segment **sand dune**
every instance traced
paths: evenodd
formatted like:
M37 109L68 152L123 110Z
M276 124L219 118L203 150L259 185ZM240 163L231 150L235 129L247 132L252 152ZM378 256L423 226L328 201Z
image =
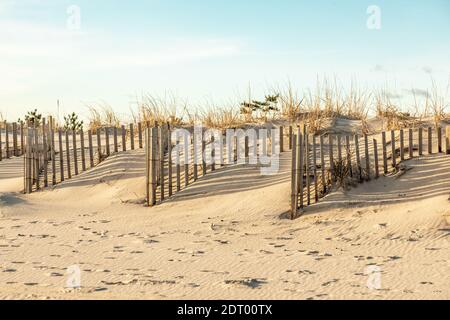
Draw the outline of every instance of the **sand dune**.
M279 175L268 177L261 176L259 169L240 166L224 168L200 180L165 203L152 209L144 208L144 158L141 150L113 156L92 170L49 190L25 196L19 193L22 181L12 174L6 174L14 162L0 162L0 201L1 205L0 232L0 298L121 299L239 298L256 299L311 299L450 298L448 275L450 271L449 227L444 217L450 210L448 198L450 193L450 156L428 156L404 163L410 169L400 176L385 177L364 184L345 193L337 191L329 195L318 204L308 208L302 217L294 221L286 219L290 200L289 154L284 154L281 160L282 169ZM67 268L74 265L81 269L81 289L66 289ZM367 287L368 273L372 265L380 269L381 285L376 291Z

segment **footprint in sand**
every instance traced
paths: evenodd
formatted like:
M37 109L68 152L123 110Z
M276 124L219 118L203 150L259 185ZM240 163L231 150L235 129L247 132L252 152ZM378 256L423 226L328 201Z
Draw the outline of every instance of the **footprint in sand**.
M248 279L238 280L225 280L225 284L228 285L240 286L247 287L252 289L256 289L261 287L262 285L267 284L267 283L266 279L260 279L250 278L246 278Z

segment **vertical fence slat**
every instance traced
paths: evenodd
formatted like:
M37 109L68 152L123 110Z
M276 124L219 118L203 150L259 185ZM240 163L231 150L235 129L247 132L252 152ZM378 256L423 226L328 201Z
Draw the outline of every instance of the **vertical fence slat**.
M279 140L280 146L280 153L284 152L284 127L281 125L279 128L279 136L280 142Z
M138 142L139 148L142 148L142 123L140 122L138 122ZM133 150L134 148L134 142L133 144Z
M83 172L86 171L86 164L85 147L85 137L83 129L80 129L79 133L80 141L80 150L81 154L82 170Z
M135 149L135 139L134 130L134 126L131 122L130 127L130 149L133 150Z
M164 154L165 152L165 143L164 128L160 126L159 131L159 160L160 170L159 168L160 174L160 200L162 203L165 199L165 171L164 173L165 164L164 166L165 160Z
M340 134L336 136L337 140L338 155L338 159L340 165L341 164L343 159L342 154L342 147L341 140L341 136Z
M5 132L5 140L6 144L5 148L6 154L6 158L9 159L10 157L10 150L9 133L9 129L8 124L5 120L4 122Z
M158 127L154 127L150 129L151 131L151 135L150 139L151 143L151 151L150 155L151 159L150 163L151 179L151 204L152 206L156 204L157 181L157 143L158 131L157 133Z
M58 130L58 134L59 156L60 174L60 180L62 183L65 179L64 162L64 152L62 138L63 137L61 128Z
M111 155L110 146L110 129L111 128L107 127L105 129L105 139L106 153L106 157L109 157Z
M393 130L391 130L391 138L392 160L392 164L393 168L395 168L397 167L396 150L396 144L395 131Z
M94 166L94 157L93 144L92 131L90 130L88 130L88 140L89 154L90 168L93 168Z
M412 159L413 157L414 148L413 139L413 129L411 128L407 131L409 131L408 140L409 138L408 146L409 144L408 152L409 150L409 158Z
M0 128L0 161L4 160L3 159L3 148L2 135L2 131ZM1 128L1 124L0 126Z
M435 130L437 130L438 149L438 153L442 153L442 129L443 128L439 127Z
M320 149L321 167L321 176L322 188L322 192L325 193L327 189L325 175L325 163L324 144L324 136L322 135L320 135Z
M24 125L23 121L20 121L20 155L24 155L25 153L25 148L24 143L25 145L24 130ZM0 152L1 154L1 150Z
M13 152L12 152L14 156L18 156L18 142L17 137L18 139L17 132L17 123L13 123L12 125L13 143Z
M345 139L346 147L346 152L347 166L349 171L350 177L353 177L352 159L352 158L350 142L350 136L346 135Z
M289 144L292 151L291 177L291 219L293 220L295 217L297 213L298 205L298 198L297 179L296 181L297 176L296 172L297 166L297 136L291 134L292 127L290 127L290 134L291 140Z
M172 141L171 132L169 128L168 133L168 179L168 190L169 196L170 198L173 194L173 167L172 148Z
M96 132L97 140L97 145L98 159L98 163L101 163L103 159L102 152L102 147L101 134L101 130L99 127Z
M52 171L52 185L56 185L57 181L56 176L56 163L55 140L55 133L54 122L53 118L51 118L50 127L50 133L51 147L51 151Z
M420 127L418 130L418 145L419 143L418 148L419 156L422 156L423 154L423 129Z
M77 135L76 130L72 130L73 146L74 167L74 171L76 177L79 173L78 161L77 142Z
M300 127L298 130L298 135L297 150L298 154L297 169L297 189L299 193L300 199L300 208L303 209L304 207L304 174L303 169L304 169L303 165L304 159L303 138Z
M366 179L368 182L371 178L370 158L369 150L369 146L368 135L366 134L364 134L364 141L365 153L366 171Z
M69 134L68 130L65 130L65 134L66 152L66 159L67 171L67 175L68 179L70 179L72 178L71 165L70 149L69 140Z
M305 173L306 179L307 205L309 206L311 203L311 189L310 168L310 160L309 156L310 152L309 139L309 135L307 132L304 136L304 140L305 146L304 151L305 149Z
M450 126L447 126L446 129L446 154L450 154Z
M404 130L402 129L400 129L400 160L403 161L405 160L405 156L404 151L405 147L404 142Z
M125 125L122 125L121 128L122 147L122 151L124 152L127 151L126 140L126 129Z
M319 198L318 190L318 186L317 167L317 154L316 150L317 144L316 139L316 135L313 135L313 141L312 139L313 147L312 145L313 151L313 165L314 185L314 194L315 202L318 202Z
M428 154L432 154L433 152L433 145L432 141L433 143L432 136L433 136L432 133L432 128L430 127L428 127Z
M383 160L383 164L384 174L387 174L388 172L387 155L387 145L386 136L386 132L383 131L382 134L382 146Z
M362 172L361 160L360 155L359 141L359 138L357 134L356 133L354 137L355 149L356 164L357 170L357 174L360 181L364 180L363 179Z
M184 136L183 138L184 152L184 181L185 187L188 187L190 182L189 179L189 157L190 139L187 138L189 137Z
M117 126L114 126L113 131L113 137L114 149L114 153L118 153L118 131Z
M378 144L376 139L373 139L374 160L375 174L375 179L378 179L379 177L379 166L378 149Z
M330 133L328 137L329 149L329 153L330 171L332 179L334 179L334 156L333 135L331 134Z

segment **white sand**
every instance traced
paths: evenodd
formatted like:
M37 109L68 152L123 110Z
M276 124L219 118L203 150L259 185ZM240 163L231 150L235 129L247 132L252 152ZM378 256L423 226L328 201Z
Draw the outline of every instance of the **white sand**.
M60 185L55 189L26 196L19 194L22 181L12 174L4 175L18 160L0 162L0 298L120 299L309 299L381 299L450 298L450 228L444 217L450 210L450 156L434 156L406 162L412 169L399 178L387 177L363 185L345 194L338 192L329 195L319 205L310 207L302 217L293 222L285 218L290 206L289 155L284 154L282 174L272 177L261 177L257 169L238 167L226 168L201 180L169 201L153 209L146 208L141 205L144 195L143 154L139 151L114 156L95 169ZM65 289L67 267L80 265L82 289L77 290ZM381 267L381 287L378 291L367 288L368 276L364 274L369 264Z

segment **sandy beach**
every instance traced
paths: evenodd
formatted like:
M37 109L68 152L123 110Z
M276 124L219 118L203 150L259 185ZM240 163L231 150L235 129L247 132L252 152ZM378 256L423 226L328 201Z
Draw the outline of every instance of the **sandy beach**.
M449 299L450 236L450 157L443 155L424 156L404 163L410 170L400 176L389 176L365 183L346 192L338 191L329 194L319 204L308 207L303 216L293 221L288 220L290 190L289 169L290 153L282 154L280 174L273 176L261 176L257 168L238 166L227 167L201 179L166 202L154 208L144 208L144 159L142 151L129 151L111 157L97 167L53 188L23 196L22 159L18 158L0 162L0 299ZM68 270L72 265L81 270L81 289L67 288ZM378 271L380 282L375 290L367 285L372 268Z

